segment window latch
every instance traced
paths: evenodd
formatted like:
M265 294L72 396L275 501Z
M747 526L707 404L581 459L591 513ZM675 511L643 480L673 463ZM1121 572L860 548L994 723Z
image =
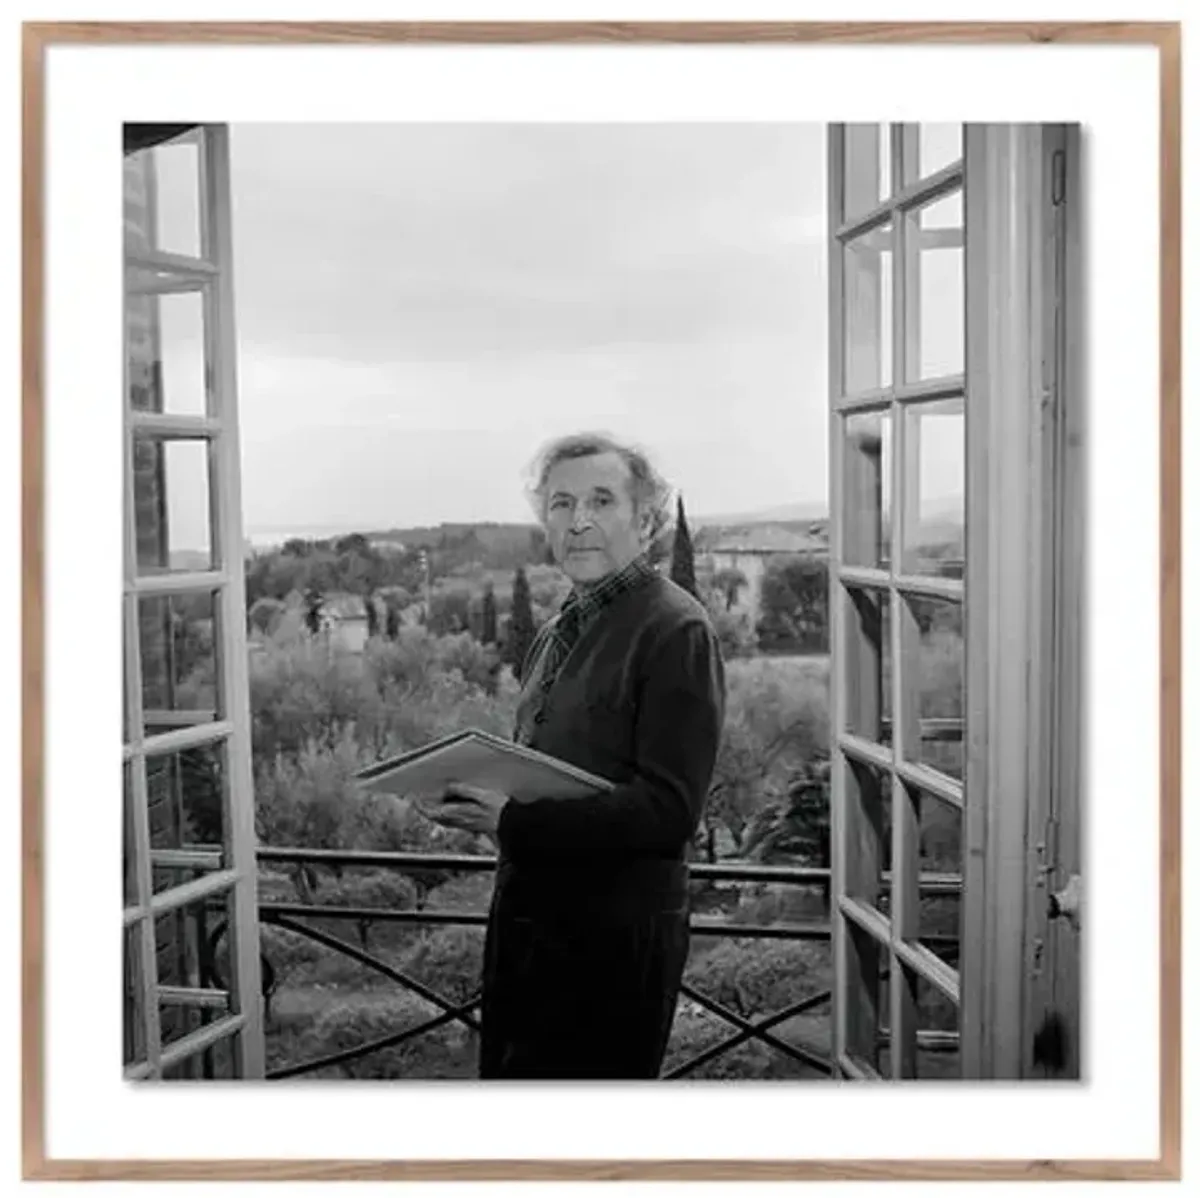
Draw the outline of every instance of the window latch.
M1082 883L1079 874L1073 874L1063 889L1050 895L1048 906L1048 915L1050 919L1064 918L1074 930L1079 931L1082 905Z

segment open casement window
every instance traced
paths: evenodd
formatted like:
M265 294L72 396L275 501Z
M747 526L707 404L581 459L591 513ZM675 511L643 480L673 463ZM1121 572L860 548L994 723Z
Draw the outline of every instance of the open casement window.
M131 1078L260 1077L263 1072L263 1049L236 401L228 132L221 126L126 126L124 163L125 329L124 440L124 1067Z
M1055 897L1079 874L1079 815L1082 436L1078 387L1078 130L1059 126L833 125L829 130L832 852L835 1068L840 1077L1079 1077L1078 928Z

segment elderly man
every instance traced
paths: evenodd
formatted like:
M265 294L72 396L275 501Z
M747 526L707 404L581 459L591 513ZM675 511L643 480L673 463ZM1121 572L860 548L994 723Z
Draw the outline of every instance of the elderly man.
M666 524L668 488L641 453L603 435L565 437L547 446L535 464L531 493L557 562L574 584L558 615L540 629L524 665L515 739L611 780L616 788L592 799L546 799L520 804L497 792L459 784L448 789L439 819L448 825L491 835L499 845L499 862L485 949L481 1076L488 1078L652 1078L659 1075L689 947L686 856L710 785L724 714L724 674L718 643L702 604L652 568L647 549Z

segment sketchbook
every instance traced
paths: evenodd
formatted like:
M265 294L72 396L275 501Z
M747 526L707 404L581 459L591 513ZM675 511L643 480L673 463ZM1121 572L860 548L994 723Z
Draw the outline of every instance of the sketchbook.
M361 770L354 776L366 790L404 797L435 794L453 781L501 791L517 801L527 802L543 797L566 798L588 798L613 789L613 783L559 759L480 730L468 729Z

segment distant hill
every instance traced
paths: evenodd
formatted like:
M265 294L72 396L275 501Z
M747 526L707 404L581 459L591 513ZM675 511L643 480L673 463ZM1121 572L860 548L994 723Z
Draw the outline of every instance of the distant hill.
M449 522L434 526L401 527L364 532L370 540L398 541L413 546L430 546L474 534L486 543L516 541L536 530L538 526L531 521L527 523L463 522ZM694 528L733 528L765 524L806 526L811 523L824 523L827 514L825 504L792 504L733 514L694 515L688 512L688 524Z
M688 513L689 524L700 526L735 527L762 524L805 524L824 521L827 517L827 505L823 503L789 504L747 512L729 514L695 515Z
M533 521L520 523L484 522L448 522L436 525L350 530L324 533L320 539L335 539L356 530L374 544L402 545L406 550L427 549L446 554L446 565L474 561L489 567L512 568L525 561L544 561L545 541L541 530ZM821 538L825 535L828 523L827 507L817 504L791 504L738 513L688 515L697 549L704 550L722 536L769 527ZM923 501L919 530L914 530L917 544L951 543L961 545L963 537L962 499ZM174 564L200 568L200 561L179 561ZM185 553L177 555L180 559L193 556ZM266 548L261 540L257 547Z
M491 568L514 569L518 564L546 561L546 542L541 528L531 521L527 523L470 522L447 522L442 524L355 530L378 548L393 546L409 552L425 549L436 555L436 567L439 572L472 562ZM790 505L737 515L688 517L697 550L702 552L718 538L768 527L806 536L821 533L826 523L823 510L802 505ZM350 534L348 529L337 534L311 539L332 540ZM268 547L260 541L259 550Z
M170 552L170 568L174 570L205 571L212 569L212 558L210 552L190 549L175 549Z

